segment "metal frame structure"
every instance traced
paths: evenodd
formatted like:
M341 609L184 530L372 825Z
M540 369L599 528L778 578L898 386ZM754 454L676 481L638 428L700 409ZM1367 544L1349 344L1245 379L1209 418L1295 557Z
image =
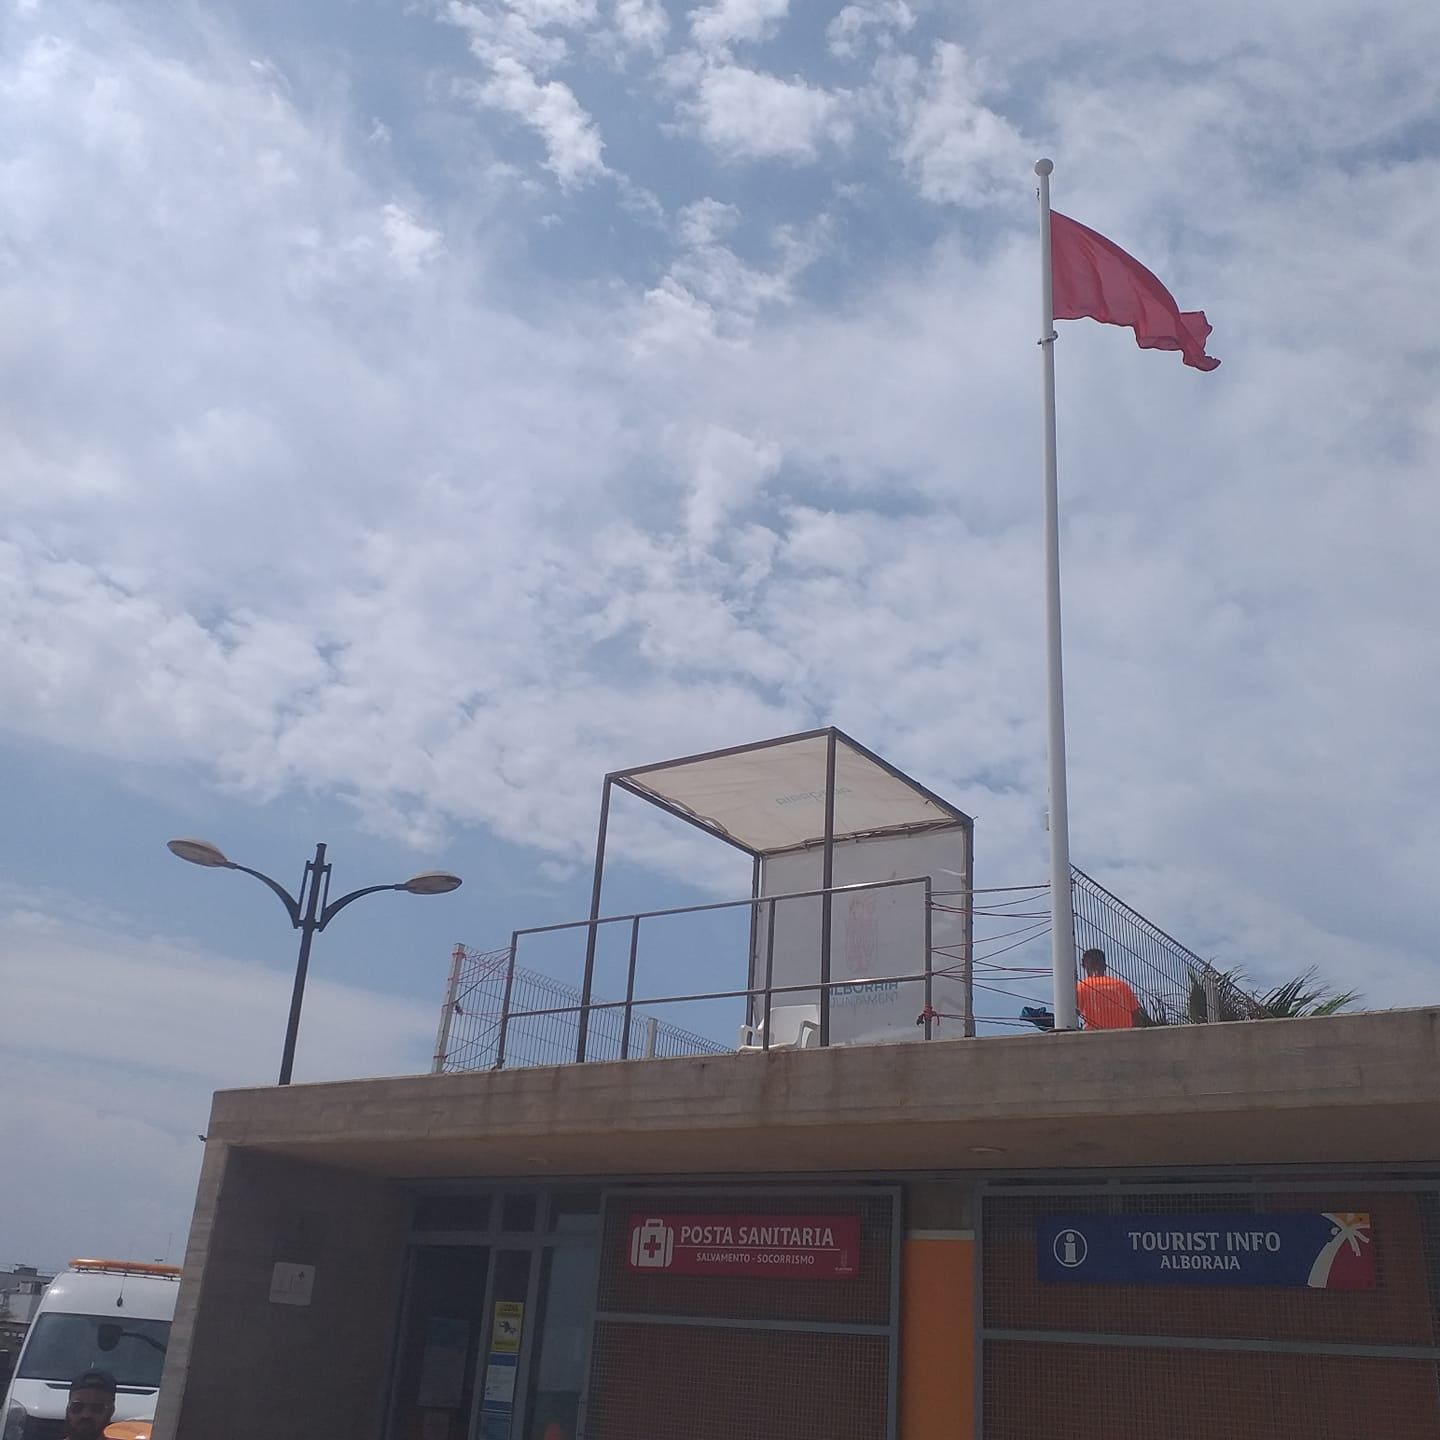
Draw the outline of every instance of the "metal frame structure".
M512 932L494 1069L504 1068L509 1021L575 1013L577 1006L515 1011L511 1007L518 946L521 936L587 929L586 981L580 999L576 1062L584 1062L590 1015L597 1010L624 1009L620 1059L629 1059L631 1020L636 1007L743 998L752 1005L759 998L763 1003L763 1050L770 1050L770 1021L773 996L819 991L822 1020L820 1046L829 1045L828 1028L824 1025L830 994L838 982L832 980L823 953L821 981L777 986L772 982L776 907L783 901L821 897L827 911L835 895L908 886L923 886L925 942L922 971L883 977L898 983L923 983L925 996L922 1016L925 1039L932 1038L930 1014L934 973L931 943L932 881L930 876L914 876L734 901L710 902L689 906L550 924ZM634 995L640 922L645 919L732 909L750 906L752 932L756 930L760 906L767 907L765 963L765 984L738 989L638 998ZM593 993L593 961L599 926L627 922L631 925L625 1001L595 1001Z
M747 1024L769 1021L773 995L817 994L826 1002L838 988L835 976L776 986L777 912L782 902L822 899L831 911L837 896L907 884L926 886L923 932L912 942L923 951L923 972L845 979L839 987L882 980L926 985L919 1016L924 1039L935 1038L937 1022L963 1018L965 1036L977 1035L974 990L1040 1003L1042 997L1002 987L1026 981L978 981L975 968L988 965L993 956L976 957L976 915L1021 918L1006 909L986 909L991 890L975 891L970 831L947 821L923 829L964 840L964 869L943 871L963 878L965 886L936 888L930 876L898 877L898 866L925 867L926 853L896 860L895 879L762 893L765 882L780 883L762 864L815 850L814 845L753 852L750 898L603 916L592 912L590 918L512 930L508 945L485 953L454 947L431 1070L493 1068L499 1063L552 1064L588 1059L629 1059L637 1055L636 1023L666 1041L663 1050L644 1048L645 1058L724 1052L729 1048L639 1013L636 1006L742 999L748 1003ZM1072 867L1072 907L1079 947L1099 946L1107 955L1111 972L1130 983L1154 1025L1181 1025L1266 1016L1261 1000L1078 867ZM636 991L641 925L649 920L748 907L748 985L715 991L638 997ZM584 929L589 991L521 967L519 945L522 938ZM483 1062L452 1065L457 1016L476 1014L459 1003L483 986L494 1028ZM612 924L629 928L623 1001L596 997L595 978L600 928ZM994 891L1037 892L1028 898L1047 906L999 955L1042 942L1048 934L1048 892L1039 885L993 887ZM934 995L952 980L963 989L963 1013L936 1012ZM832 838L846 843L902 837L918 827L902 826ZM1001 1024L1048 1029L1049 1011L1023 1012L1019 1018L986 1017ZM936 911L961 917L961 940L942 941ZM526 1028L518 1044L510 1019L543 1022ZM827 938L832 949L845 930L836 925ZM537 983L553 993L537 999ZM1018 954L1002 970L1024 963ZM503 1037L497 1062L494 1037ZM843 860L830 874L846 873ZM491 974L499 994L489 994ZM603 808L608 820L608 789Z
M820 1045L829 1045L830 989L834 848L836 839L859 838L835 835L836 770L841 743L942 811L946 819L926 825L897 827L905 831L959 825L966 833L966 893L973 892L974 820L968 815L842 731L831 726L607 773L603 781L592 886L588 932L582 986L582 1011L577 1059L584 1061L593 982L612 789L616 787L721 840L753 858L752 902L760 901L761 861L767 853L783 853L757 849L725 831L724 827L659 796L635 782L644 775L819 739L825 739L825 815L823 833L816 838L822 846L822 903L821 926ZM967 921L966 946L973 946L973 921ZM754 992L753 957L756 949L753 943L749 992Z

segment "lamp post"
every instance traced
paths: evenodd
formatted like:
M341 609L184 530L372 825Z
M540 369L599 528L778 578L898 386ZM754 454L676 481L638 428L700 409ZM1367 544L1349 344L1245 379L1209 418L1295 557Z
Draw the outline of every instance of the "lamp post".
M261 872L230 860L218 847L204 840L185 838L168 841L167 848L180 859L207 868L223 868L247 874L262 882L282 901L293 927L302 933L278 1084L290 1084L310 953L314 935L324 930L339 912L358 898L382 891L402 891L417 895L432 895L452 892L462 884L461 877L442 871L422 872L401 883L367 886L348 893L335 900L328 900L331 866L326 860L326 844L317 844L314 859L306 863L298 900L276 881Z

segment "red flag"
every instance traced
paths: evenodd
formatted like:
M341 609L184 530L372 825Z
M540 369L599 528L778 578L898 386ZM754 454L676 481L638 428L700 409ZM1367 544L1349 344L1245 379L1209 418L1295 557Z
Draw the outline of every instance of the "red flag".
M1203 312L1180 312L1173 297L1156 276L1110 240L1058 212L1051 212L1051 259L1053 283L1054 319L1088 318L1133 329L1139 347L1181 352L1185 364L1203 371L1214 370L1221 362L1205 353L1205 343L1212 330Z

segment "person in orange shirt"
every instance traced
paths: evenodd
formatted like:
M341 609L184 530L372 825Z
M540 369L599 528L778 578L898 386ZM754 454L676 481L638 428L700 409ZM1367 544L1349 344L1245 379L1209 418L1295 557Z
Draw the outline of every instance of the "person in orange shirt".
M1080 960L1086 976L1077 984L1077 1007L1085 1029L1101 1030L1145 1027L1151 1022L1129 984L1124 980L1107 974L1107 962L1104 952L1096 947L1085 951Z

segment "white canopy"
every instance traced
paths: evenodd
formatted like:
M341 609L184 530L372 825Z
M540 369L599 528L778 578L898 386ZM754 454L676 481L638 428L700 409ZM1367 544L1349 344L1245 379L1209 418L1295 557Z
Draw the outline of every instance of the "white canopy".
M824 729L618 772L609 777L615 784L760 857L825 841L827 755L832 735L835 743L834 839L969 822L964 814L836 729Z

